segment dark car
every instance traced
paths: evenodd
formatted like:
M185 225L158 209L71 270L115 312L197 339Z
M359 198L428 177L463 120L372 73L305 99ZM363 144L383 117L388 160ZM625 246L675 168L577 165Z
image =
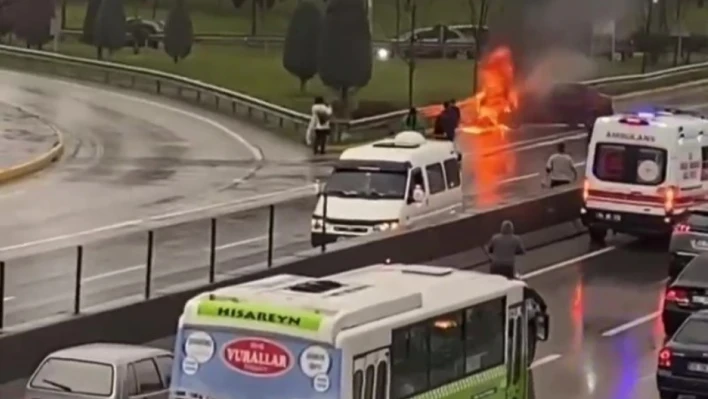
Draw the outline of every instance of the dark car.
M685 211L681 218L675 226L671 238L669 249L671 256L669 267L669 280L673 281L688 263L699 254L708 252L708 206L699 206Z
M522 93L519 103L520 107L515 119L517 124L552 123L564 124L574 127L583 127L591 134L595 121L599 117L613 115L614 111L612 98L601 93L592 87L579 83L562 83L555 85L548 93L539 93L529 90Z
M708 311L703 311L693 314L683 323L675 334L668 339L665 345L658 354L658 363L656 375L656 380L661 399L676 399L683 395L699 397L704 397L708 391Z
M131 17L126 19L126 30L127 34L126 45L128 47L147 47L155 49L159 48L160 40L154 36L164 34L164 23L159 21L155 21L144 19Z
M667 336L671 336L678 328L691 314L705 309L708 310L708 253L704 253L695 257L689 262L672 282L668 284L665 294L662 315L663 324Z

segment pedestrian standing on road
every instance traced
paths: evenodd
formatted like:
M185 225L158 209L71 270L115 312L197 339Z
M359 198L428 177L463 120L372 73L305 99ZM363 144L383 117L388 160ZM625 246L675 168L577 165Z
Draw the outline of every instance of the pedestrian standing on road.
M454 100L451 100L446 103L447 105L443 112L443 125L445 136L448 140L454 142L455 140L456 132L459 125L460 119L460 110L455 104Z
M557 152L551 155L548 160L546 166L546 174L550 188L567 185L577 180L577 172L575 168L573 160L570 155L566 153L566 147L565 143L559 143L557 147Z
M306 141L308 145L312 145L314 154L325 154L326 144L331 131L330 122L332 115L332 108L324 101L323 97L319 96L315 98L311 111L312 115L306 136Z
M443 140L446 138L445 129L445 124L444 120L446 115L447 115L447 111L449 107L449 103L444 101L442 111L437 115L434 122L433 133L433 137L439 140Z
M489 242L486 248L490 256L492 262L491 267L491 273L502 275L511 279L516 278L515 262L516 256L525 254L525 250L521 238L515 234L513 222L506 220L501 223L500 233L495 234Z

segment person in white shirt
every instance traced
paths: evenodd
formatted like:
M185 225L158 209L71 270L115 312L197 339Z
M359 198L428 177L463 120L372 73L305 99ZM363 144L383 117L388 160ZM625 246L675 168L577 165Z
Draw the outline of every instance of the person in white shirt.
M325 149L327 141L331 131L330 124L332 113L332 109L321 96L316 97L311 111L312 115L306 135L306 141L308 145L312 145L314 154L325 154Z
M569 184L577 179L577 173L572 159L570 155L566 153L566 148L565 143L559 143L557 147L557 152L550 156L546 165L546 173L550 188L556 187Z

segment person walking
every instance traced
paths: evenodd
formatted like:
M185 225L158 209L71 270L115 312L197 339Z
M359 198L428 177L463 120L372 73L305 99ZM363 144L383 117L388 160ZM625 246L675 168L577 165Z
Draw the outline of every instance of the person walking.
M557 147L557 152L551 155L548 160L546 166L546 175L550 189L560 186L567 185L577 180L577 172L575 168L573 160L570 155L566 153L566 147L565 143L559 143Z
M502 222L499 233L495 234L488 243L486 248L492 261L491 268L491 274L499 274L511 279L516 278L515 261L517 255L522 255L526 252L521 238L515 234L513 222L506 220Z
M306 141L308 145L312 145L314 155L325 154L326 144L331 131L330 122L332 115L332 108L324 101L323 97L319 96L315 98L311 111L312 116L307 130Z
M424 121L420 116L416 108L412 107L404 117L402 121L402 125L401 127L403 131L415 131L425 135L426 131L426 125Z

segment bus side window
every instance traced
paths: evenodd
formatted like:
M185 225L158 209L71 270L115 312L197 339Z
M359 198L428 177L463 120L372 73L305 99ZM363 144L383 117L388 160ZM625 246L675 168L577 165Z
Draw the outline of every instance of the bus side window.
M354 374L353 383L353 394L352 398L355 399L362 399L363 374L361 370L357 370Z
M461 179L460 168L458 160L455 158L444 160L444 168L446 176L448 188L458 188L461 184Z
M366 369L366 374L364 386L365 386L364 391L364 399L373 399L374 377L374 365L368 365Z
M504 345L506 333L505 298L501 298L478 304L465 310L465 373L473 373L488 369L503 364L505 355Z
M707 181L708 179L708 146L703 146L701 149L701 159L702 163L701 174L701 180L703 181Z
M430 193L431 195L439 193L445 190L446 186L442 165L439 162L434 164L428 165L425 167L428 178Z
M386 394L388 390L388 375L387 362L382 361L377 364L376 379L376 392L375 399L386 399Z

